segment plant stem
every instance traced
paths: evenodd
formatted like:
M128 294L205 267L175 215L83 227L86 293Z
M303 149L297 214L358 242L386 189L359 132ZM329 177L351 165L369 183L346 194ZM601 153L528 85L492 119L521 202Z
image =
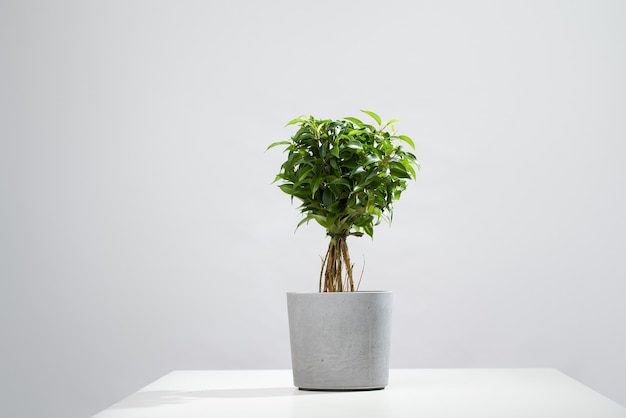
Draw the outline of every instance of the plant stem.
M347 244L346 235L332 235L326 255L323 260L320 275L320 292L331 292L354 291L353 274L352 276L353 265L350 259L349 252ZM344 273L345 269L345 285L343 279Z

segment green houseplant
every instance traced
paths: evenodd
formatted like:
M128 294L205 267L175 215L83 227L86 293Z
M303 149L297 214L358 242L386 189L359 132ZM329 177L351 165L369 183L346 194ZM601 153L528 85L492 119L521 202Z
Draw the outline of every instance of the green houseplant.
M347 117L338 120L316 119L312 116L293 119L286 126L296 125L300 128L289 140L272 143L267 149L282 145L286 146L287 158L274 180L283 192L301 201L300 210L304 217L298 226L313 220L325 228L330 240L320 273L319 292L355 291L353 268L347 244L347 237L367 235L373 238L374 227L384 220L391 222L393 214L393 204L406 188L407 180L414 179L419 168L415 155L402 146L407 145L414 150L414 143L410 137L396 134L393 120L383 123L380 117L372 111L363 110L377 125L368 124L354 117Z
M395 134L394 120L384 123L376 113L363 110L376 124L368 124L353 116L335 120L301 117L290 121L287 125L296 125L299 130L287 141L274 142L267 149L284 145L287 156L275 180L282 191L301 202L299 209L303 216L297 227L312 220L323 227L330 238L329 246L323 259L317 292L287 292L287 299L294 385L301 389L324 390L361 390L382 389L388 385L392 294L387 291L367 292L359 291L353 280L353 268L346 239L350 236L373 236L375 226L383 220L392 221L393 204L405 189L408 181L415 178L418 166L415 155L403 147L415 148L413 142L408 136Z

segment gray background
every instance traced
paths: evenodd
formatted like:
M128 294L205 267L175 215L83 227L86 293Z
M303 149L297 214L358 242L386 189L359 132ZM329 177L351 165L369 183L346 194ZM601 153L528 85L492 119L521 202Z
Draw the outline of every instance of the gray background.
M282 161L280 149L264 153L266 145L294 133L283 124L302 113L337 119L370 108L387 119L399 118L398 130L415 138L423 171L397 204L393 226L380 225L373 239L353 239L351 249L359 271L365 258L364 290L390 289L395 295L392 367L555 367L626 406L626 339L624 332L626 277L626 163L626 2L622 1L265 1L0 1L0 403L3 417L87 417L173 369L289 368L285 291L314 290L327 238L314 223L293 233L300 216L288 197L270 184Z

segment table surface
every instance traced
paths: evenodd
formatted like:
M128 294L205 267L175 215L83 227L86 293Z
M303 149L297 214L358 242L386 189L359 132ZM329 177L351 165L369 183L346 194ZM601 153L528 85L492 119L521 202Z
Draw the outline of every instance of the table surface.
M274 418L293 417L303 418L356 417L407 417L442 418L455 417L506 418L510 417L531 418L626 418L626 409L555 369L538 368L530 369L391 369L389 386L383 390L354 392L324 392L302 391L292 386L291 370L205 370L173 371L98 414L94 418L174 417L179 418L204 417L270 417Z

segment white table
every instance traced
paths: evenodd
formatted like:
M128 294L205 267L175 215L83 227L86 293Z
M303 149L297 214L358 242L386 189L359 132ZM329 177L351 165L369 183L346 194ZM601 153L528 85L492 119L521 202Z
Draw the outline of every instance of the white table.
M291 370L210 370L174 371L94 416L96 418L115 418L164 417L187 418L264 417L279 418L288 417L309 418L354 417L364 418L403 417L519 418L626 418L626 409L555 369L405 369L391 370L389 386L385 390L354 392L323 392L301 391L292 386Z

